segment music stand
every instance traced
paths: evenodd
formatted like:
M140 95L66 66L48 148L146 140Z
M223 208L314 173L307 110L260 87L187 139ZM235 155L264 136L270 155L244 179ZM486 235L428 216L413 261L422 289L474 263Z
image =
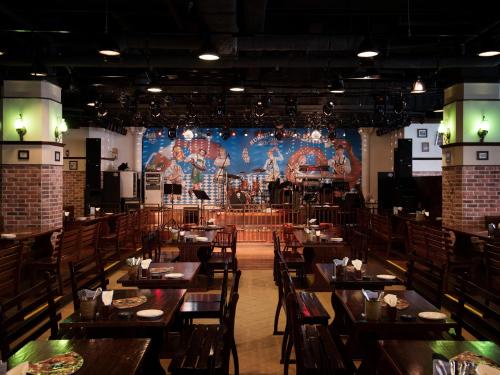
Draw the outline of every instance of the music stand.
M169 224L172 228L176 223L174 219L174 200L173 196L176 195L181 195L182 193L182 185L180 184L164 184L164 194L170 194L171 198L171 211L172 209L171 218Z
M203 201L208 200L210 200L210 198L204 190L192 190L193 194L194 192L195 197L201 201L200 208L200 214L199 221L198 225L202 226L203 224L204 216L203 205Z
M309 220L310 210L311 203L313 203L317 202L318 197L318 193L316 192L312 192L314 193L305 193L302 200L306 202L306 221L308 224Z

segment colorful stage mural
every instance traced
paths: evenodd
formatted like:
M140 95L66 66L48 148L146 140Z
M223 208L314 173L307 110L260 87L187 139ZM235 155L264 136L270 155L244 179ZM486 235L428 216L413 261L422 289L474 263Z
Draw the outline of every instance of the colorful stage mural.
M258 204L259 191L267 189L267 182L279 179L299 183L304 179L304 173L312 173L299 166L319 167L327 180L348 182L351 187L360 182L361 170L361 151L360 138L356 129L337 129L338 138L330 142L325 129L320 140L312 139L309 129L288 129L280 141L274 135L274 129L248 129L244 136L242 129L238 129L236 135L224 141L219 129L198 130L192 140L187 140L181 135L172 141L165 133L156 128L149 128L145 133L143 140L143 171L163 171L164 182L182 184L182 195L176 197L175 202L181 204L198 204L191 190L205 190L210 197L212 204L222 204L223 177L226 173L230 176L229 180L232 191L241 191L248 202L253 201Z

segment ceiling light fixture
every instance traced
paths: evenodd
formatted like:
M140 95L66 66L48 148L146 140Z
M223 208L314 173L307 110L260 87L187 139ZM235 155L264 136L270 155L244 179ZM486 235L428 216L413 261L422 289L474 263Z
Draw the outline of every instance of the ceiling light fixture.
M193 131L191 129L187 129L182 133L185 139L185 140L190 141L193 139L194 135Z
M105 33L104 37L101 42L98 51L101 55L108 57L115 57L121 55L120 49L116 42L111 38L108 32L108 1L106 0L105 5Z
M35 59L32 66L30 71L30 75L34 77L44 77L48 76L48 71L46 67L43 63L39 58L35 58Z
M240 84L235 84L233 85L228 89L232 92L244 92L245 90L244 86Z
M211 44L210 38L207 38L203 44L199 54L198 57L200 60L207 61L216 61L220 59L220 57L216 49L212 43Z
M333 80L329 83L328 88L329 92L332 93L339 93L337 94L343 93L345 92L345 88L343 80L341 76L339 75Z
M411 91L412 94L419 94L424 93L426 92L426 88L425 83L421 80L420 76L419 76L412 86Z
M88 101L87 106L91 107L95 107L95 102L91 101L93 102L89 102Z
M160 87L155 85L153 86L149 86L147 89L148 92L153 93L160 93L164 90Z
M481 41L479 47L477 51L477 55L481 57L492 57L500 55L500 44L495 41L490 37L487 37Z
M438 104L436 104L433 109L433 112L436 113L443 113L444 111L444 109L442 105Z
M379 53L378 49L374 44L370 37L366 36L362 41L359 46L357 52L357 56L361 58L371 58L377 56Z

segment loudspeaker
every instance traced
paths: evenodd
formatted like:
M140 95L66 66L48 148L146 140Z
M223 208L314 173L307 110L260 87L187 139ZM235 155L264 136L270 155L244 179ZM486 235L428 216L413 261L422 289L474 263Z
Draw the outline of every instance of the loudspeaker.
M101 186L101 138L86 138L86 188L93 190L100 190Z
M406 178L412 177L412 139L398 139L398 148L394 150L394 170L397 177Z
M121 203L120 202L120 193L119 195L120 187L120 172L116 171L104 171L103 174L103 181L102 202L106 204L112 203L117 204Z
M396 181L395 174L391 172L378 172L378 208L380 213L390 210L392 213L392 208L394 205L394 195L395 185Z

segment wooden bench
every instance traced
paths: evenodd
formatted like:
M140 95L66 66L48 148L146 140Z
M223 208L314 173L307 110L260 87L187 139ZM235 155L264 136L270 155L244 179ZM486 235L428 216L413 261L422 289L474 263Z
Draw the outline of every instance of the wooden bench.
M386 257L389 257L392 251L394 245L404 245L405 240L403 236L395 233L393 233L392 224L390 217L376 214L371 215L371 222L372 226L371 235L376 238L386 243Z
M413 289L422 295L437 307L440 308L442 304L442 300L444 293L444 279L445 269L443 265L437 265L426 259L412 254L411 253L407 264L406 279L406 287L409 289Z

